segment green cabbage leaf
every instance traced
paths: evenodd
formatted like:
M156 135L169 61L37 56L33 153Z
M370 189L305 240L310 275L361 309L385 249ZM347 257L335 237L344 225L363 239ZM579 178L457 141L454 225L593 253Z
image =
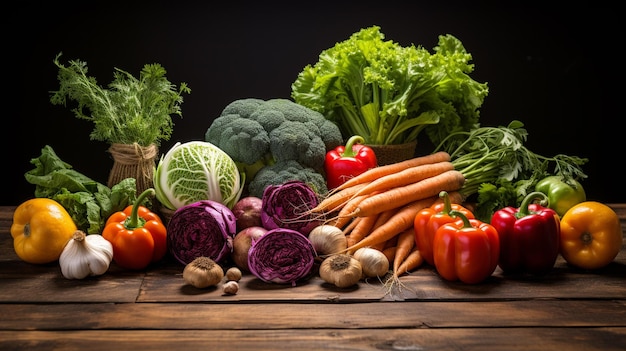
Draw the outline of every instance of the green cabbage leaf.
M231 209L241 196L243 189L243 180L235 163L230 156L212 143L201 141L191 141L184 143L177 143L160 159L154 174L154 184L157 199L164 207L174 210L201 200L212 200L223 204Z

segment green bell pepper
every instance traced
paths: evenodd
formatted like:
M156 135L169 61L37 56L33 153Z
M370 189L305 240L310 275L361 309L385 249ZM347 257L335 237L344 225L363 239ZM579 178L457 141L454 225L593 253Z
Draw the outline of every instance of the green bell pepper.
M539 181L535 186L535 190L543 193L548 196L549 203L548 207L554 210L561 217L573 206L579 203L586 201L586 194L582 185L576 180L572 178L566 180L561 176L556 175L552 176L549 176Z

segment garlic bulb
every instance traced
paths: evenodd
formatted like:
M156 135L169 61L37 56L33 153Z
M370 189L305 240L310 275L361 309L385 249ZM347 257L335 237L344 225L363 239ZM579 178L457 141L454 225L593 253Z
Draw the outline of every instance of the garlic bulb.
M337 227L330 225L321 225L312 229L308 236L309 239L313 245L318 256L337 253L347 248L347 239L342 230Z
M364 277L383 277L388 273L390 264L388 258L379 250L369 247L364 247L359 249L354 252L354 258L360 262L362 266Z
M221 282L224 277L224 269L211 258L205 256L201 256L196 258L185 266L183 273L183 278L186 283L198 288L206 288L211 286L215 286Z
M96 276L104 274L108 269L113 257L113 251L112 244L107 240L98 234L86 235L82 230L76 230L73 235L64 248L59 259L62 275L68 279L82 279L88 276Z
M319 271L320 277L326 282L341 288L349 287L358 283L362 276L362 268L360 262L348 254L335 254L328 257L320 264Z

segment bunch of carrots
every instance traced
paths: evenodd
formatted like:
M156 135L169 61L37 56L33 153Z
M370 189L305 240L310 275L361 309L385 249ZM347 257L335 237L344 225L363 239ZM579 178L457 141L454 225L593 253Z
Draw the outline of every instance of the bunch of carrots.
M382 251L388 259L392 267L392 282L398 282L398 277L415 269L422 264L423 260L415 244L414 219L419 211L441 200L438 195L443 191L448 192L451 203L461 203L463 199L459 192L465 181L463 174L455 169L447 152L442 151L417 157L405 161L373 168L347 181L327 194L311 212L325 216L328 223L342 229L348 240L348 247L340 252L352 254L361 247L371 247Z

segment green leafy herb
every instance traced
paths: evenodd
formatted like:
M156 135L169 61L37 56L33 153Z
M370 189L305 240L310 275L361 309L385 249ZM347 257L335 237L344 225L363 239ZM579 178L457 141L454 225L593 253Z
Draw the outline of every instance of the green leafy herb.
M58 78L60 85L59 91L52 92L51 102L56 105L65 105L68 98L77 102L79 106L72 110L77 118L93 121L94 128L90 135L91 139L111 143L131 144L136 143L147 148L151 143L159 146L161 140L170 140L173 128L172 113L182 117L181 105L183 101L182 94L192 92L186 83L181 83L179 89L165 78L166 70L159 64L146 64L141 71L139 79L125 71L115 68L113 81L105 88L99 86L95 78L88 76L87 63L79 60L71 60L67 68L59 62L60 52L53 61L59 69Z
M367 144L400 144L417 140L419 134L424 130L435 146L451 132L476 128L479 117L479 109L488 92L487 84L475 81L468 75L473 71L472 58L458 39L451 35L439 36L439 41L432 54L422 47L412 45L404 47L393 41L385 40L377 25L356 32L348 39L322 52L317 63L305 67L292 85L292 96L296 102L321 113L337 124L346 139L353 135L363 135Z
M528 134L522 122L514 120L506 127L481 127L468 131L463 131L452 133L447 137L435 148L435 152L443 150L449 153L455 168L465 175L466 181L461 190L462 195L466 198L473 198L477 203L475 214L480 219L489 220L494 211L502 207L511 206L518 207L524 197L533 190L536 183L548 175L558 175L568 179L572 178L578 180L588 177L581 168L589 159L561 154L549 157L538 154L528 149L525 145Z

